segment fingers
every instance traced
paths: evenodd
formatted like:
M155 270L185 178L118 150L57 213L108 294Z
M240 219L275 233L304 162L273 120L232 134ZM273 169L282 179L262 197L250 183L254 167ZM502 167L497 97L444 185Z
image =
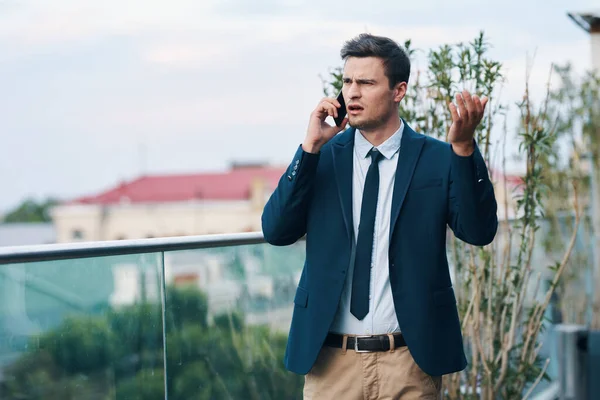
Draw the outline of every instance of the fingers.
M449 108L451 113L452 121L455 123L460 124L461 122L456 105L454 103L450 103L449 106Z
M329 98L327 97L322 99L315 110L318 115L322 118L326 118L326 116L330 116L337 119L338 114L338 110L341 106L338 100L334 98Z
M476 114L479 116L483 115L483 107L480 98L476 95L475 94L472 98Z
M316 111L317 111L319 115L323 116L327 116L328 115L332 117L337 117L337 107L332 103L328 101L325 100L318 104Z
M481 99L482 107L482 111L484 111L487 103L488 103L488 97L484 97Z
M474 103L474 100L471 95L468 91L464 90L462 94L468 114L472 117L476 117L476 107Z
M346 116L342 121L340 125L338 126L334 124L333 126L326 123L324 123L323 130L324 135L328 138L330 138L336 135L345 129L349 120Z
M468 91L465 90L461 93L456 94L456 102L458 106L453 108L459 112L460 119L464 121L472 121L477 124L482 119L488 99L487 97L480 98L479 96L475 95L472 96Z
M336 109L340 108L342 106L338 100L331 97L326 97L322 99L321 98L321 103L318 103L321 104L322 103L329 104L333 105Z
M348 122L348 117L345 117L341 122L339 126L335 125L327 127L328 128L325 129L330 130L331 134L334 135L340 132L345 129Z
M342 121L339 127L336 126L337 130L336 128L337 132L338 132L342 131L346 126L349 120L348 117L345 117Z
M455 95L456 99L456 103L458 104L458 108L460 115L461 118L467 120L468 118L468 111L464 100L462 95L459 93Z
M325 102L333 104L336 108L340 108L341 106L341 105L337 99L335 98L326 97L322 99L321 102Z

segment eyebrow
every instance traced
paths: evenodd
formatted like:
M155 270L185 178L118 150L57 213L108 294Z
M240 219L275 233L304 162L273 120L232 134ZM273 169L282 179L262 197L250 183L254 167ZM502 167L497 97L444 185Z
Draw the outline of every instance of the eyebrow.
M372 83L376 83L376 81L375 79L371 79L363 78L361 79L356 79L356 82L361 84ZM345 82L349 82L353 79L347 77L343 77L342 81Z

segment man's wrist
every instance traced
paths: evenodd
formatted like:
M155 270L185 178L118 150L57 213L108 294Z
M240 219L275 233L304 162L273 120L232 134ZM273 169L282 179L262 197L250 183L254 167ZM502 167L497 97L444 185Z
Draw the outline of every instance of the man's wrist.
M319 153L322 146L321 144L305 142L302 145L303 152L304 151L308 153L315 154Z
M453 152L457 155L463 157L468 157L472 155L474 153L475 147L472 141L471 142L457 143L451 143L451 147Z

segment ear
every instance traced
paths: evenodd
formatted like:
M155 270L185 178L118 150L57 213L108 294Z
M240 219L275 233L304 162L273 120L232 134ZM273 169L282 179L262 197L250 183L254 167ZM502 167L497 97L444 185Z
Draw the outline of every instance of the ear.
M400 82L395 85L394 90L394 102L398 103L403 99L406 94L407 90L407 83L405 82Z

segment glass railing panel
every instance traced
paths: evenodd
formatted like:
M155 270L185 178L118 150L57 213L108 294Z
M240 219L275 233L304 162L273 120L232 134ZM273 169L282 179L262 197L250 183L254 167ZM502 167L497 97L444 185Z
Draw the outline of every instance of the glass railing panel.
M162 253L147 254L0 265L0 399L7 399L157 399L164 398L164 355L161 291Z
M283 362L287 336L293 309L293 299L304 261L304 242L292 246L278 247L262 244L165 253L167 386L170 400L198 399L302 399L303 377L286 371Z

